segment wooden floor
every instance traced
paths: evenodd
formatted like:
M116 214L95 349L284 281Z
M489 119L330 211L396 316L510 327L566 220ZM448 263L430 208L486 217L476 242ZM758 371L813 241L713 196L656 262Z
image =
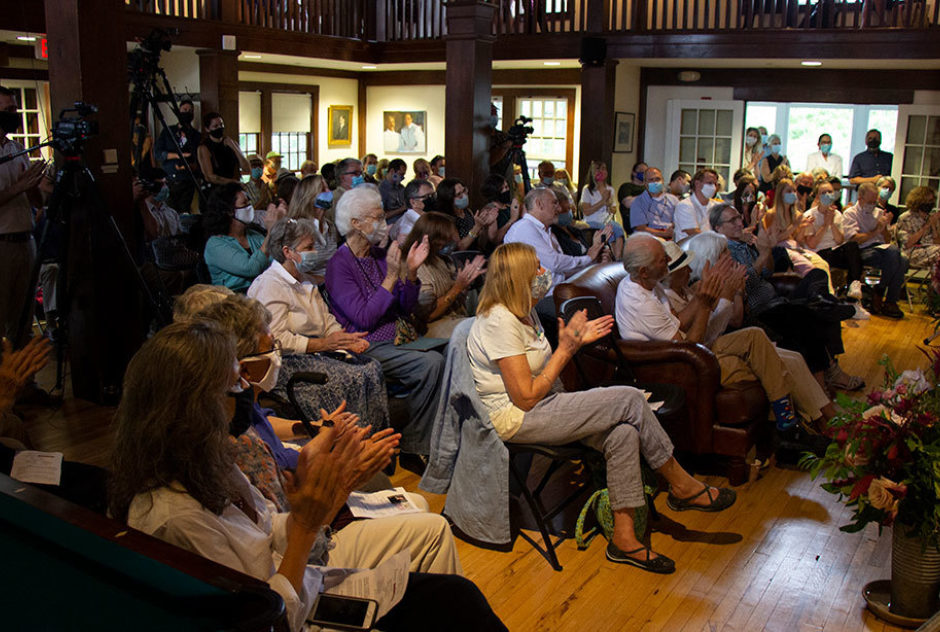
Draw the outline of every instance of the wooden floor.
M655 549L676 559L678 570L671 576L658 576L605 561L603 540L596 540L587 551L578 551L572 539L564 542L557 553L564 570L558 573L521 537L510 553L487 550L460 541L458 547L466 575L476 582L507 626L514 631L743 631L900 631L877 620L865 610L860 590L868 581L890 577L890 536L879 537L875 528L851 535L837 531L847 521L849 512L801 471L773 467L755 482L738 488L738 502L732 509L717 515L669 512L661 496L656 503L666 520L652 536ZM878 358L889 352L899 369L921 367L925 359L914 347L934 330L930 319L919 311L900 322L878 317L843 327L847 352L840 360L846 371L862 375L871 386L882 381ZM68 459L107 465L111 410L71 399L55 413L27 409L30 436L37 449L62 451ZM416 476L400 469L393 482L419 493ZM434 512L442 509L445 497L425 494ZM724 478L701 477L714 485L728 484ZM53 381L48 370L39 379L47 386Z

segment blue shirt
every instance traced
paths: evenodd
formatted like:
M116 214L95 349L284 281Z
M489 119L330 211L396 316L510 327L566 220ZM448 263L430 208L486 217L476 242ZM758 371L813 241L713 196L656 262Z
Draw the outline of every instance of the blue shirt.
M268 409L262 409L258 403L254 402L252 406L251 417L251 425L271 450L279 469L296 469L299 455L298 451L285 447L281 441L276 435L272 426L267 417L275 411Z
M213 284L225 286L236 292L245 292L253 280L268 267L270 260L262 250L264 235L253 230L248 230L246 235L250 248L250 252L243 247L236 238L226 235L217 235L210 237L206 244L204 258Z
M633 200L630 209L630 227L645 225L655 229L665 229L673 224L673 216L675 207L679 199L669 193L664 193L657 198L652 197L648 191L644 192Z
M889 176L892 170L893 154L879 150L872 152L867 150L858 154L853 158L849 174L849 178L863 177L872 177L878 175L885 176Z

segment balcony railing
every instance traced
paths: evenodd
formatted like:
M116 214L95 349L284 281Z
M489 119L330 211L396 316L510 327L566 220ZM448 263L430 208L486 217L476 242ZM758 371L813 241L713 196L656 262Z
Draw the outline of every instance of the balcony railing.
M928 29L940 27L940 0L607 0L492 0L494 5L493 34L497 36L593 32L622 33L796 29L833 29L846 30L876 28ZM446 4L440 0L124 0L129 9L156 15L211 20L297 32L363 40L400 41L439 39L446 36Z

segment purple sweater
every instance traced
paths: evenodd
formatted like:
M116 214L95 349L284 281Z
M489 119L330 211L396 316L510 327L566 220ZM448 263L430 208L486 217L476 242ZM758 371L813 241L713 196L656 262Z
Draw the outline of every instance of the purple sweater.
M391 294L382 285L387 269L385 250L373 246L368 257L357 259L345 243L336 252L328 263L325 279L332 312L346 331L368 331L366 339L371 342L394 341L397 320L399 316L411 314L416 306L420 288L420 281L398 280Z

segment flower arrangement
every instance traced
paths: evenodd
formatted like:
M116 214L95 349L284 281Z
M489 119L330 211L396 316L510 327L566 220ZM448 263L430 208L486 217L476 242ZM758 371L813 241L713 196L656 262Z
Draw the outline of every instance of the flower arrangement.
M828 480L821 486L854 508L852 523L840 528L847 532L857 532L871 522L879 523L879 528L897 523L906 527L908 536L921 536L929 546L938 546L940 530L940 383L940 350L923 351L929 360L927 370L909 370L899 374L887 356L880 363L885 369L884 388L869 392L866 401L854 401L840 395L839 402L845 412L830 421L829 432L833 440L822 457L806 454L800 464L810 470L814 479L821 475Z

